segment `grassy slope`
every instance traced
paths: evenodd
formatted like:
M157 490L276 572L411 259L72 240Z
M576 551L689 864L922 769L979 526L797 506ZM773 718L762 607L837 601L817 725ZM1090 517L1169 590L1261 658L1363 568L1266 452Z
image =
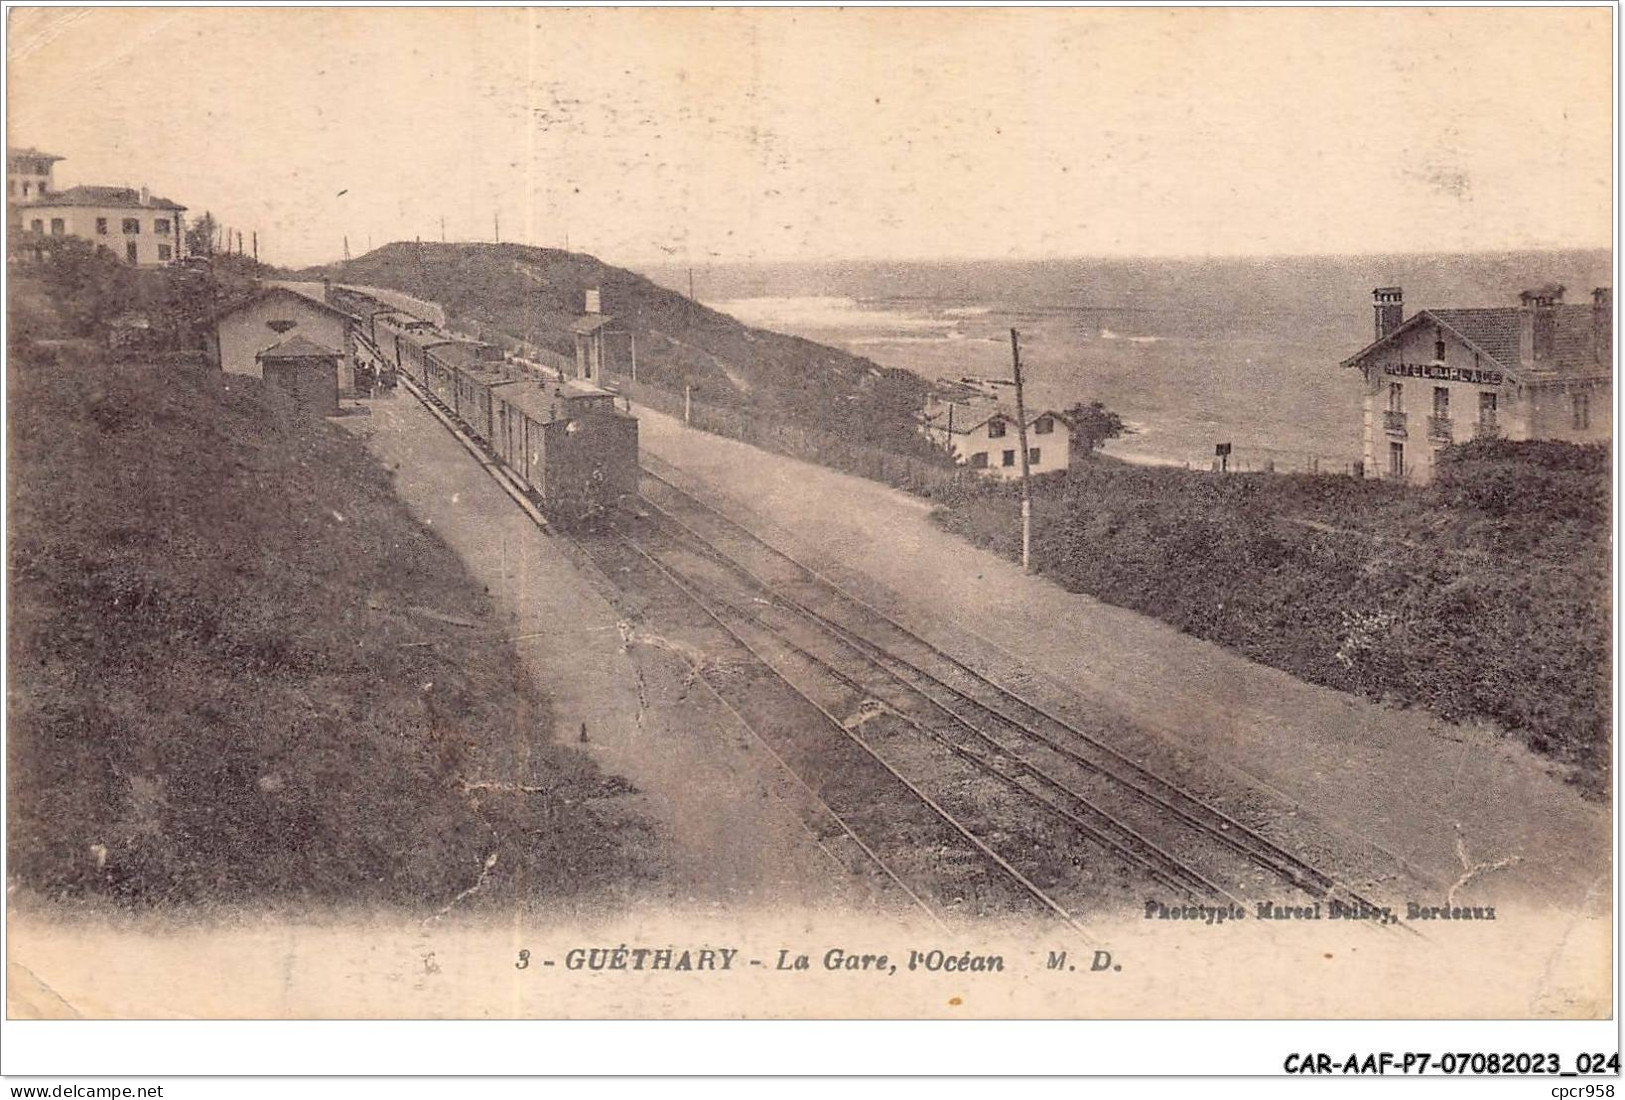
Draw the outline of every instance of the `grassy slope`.
M1079 463L1068 479L1045 484L1036 503L1035 560L1063 585L1142 612L1312 682L1432 710L1449 719L1488 718L1523 737L1533 748L1577 769L1576 778L1591 795L1606 793L1610 771L1610 460L1607 450L1559 444L1472 444L1454 449L1454 463L1427 489L1408 489L1353 479L1212 474L1129 466L1103 459ZM966 496L937 513L944 526L1012 557L1019 555L1019 512L1013 488L992 488Z
M24 352L10 361L11 515L10 867L13 883L62 900L233 905L238 903L384 905L431 913L476 882L493 851L498 859L466 906L559 896L632 882L647 830L598 797L617 791L581 754L549 744L549 715L491 617L490 603L447 548L410 516L357 442L328 423L295 420L256 380L161 372L150 366L45 358ZM544 794L465 792L462 780L496 780L543 788ZM452 625L414 608L479 620L476 628Z
M388 244L348 263L290 273L301 280L328 277L344 282L393 288L442 304L455 317L467 317L567 355L575 354L569 327L582 311L584 289L598 286L617 330L637 335L640 380L669 388L699 387L698 396L711 403L750 406L774 416L910 454L926 453L912 417L926 389L916 376L801 338L748 327L633 273L579 253L517 245L421 243ZM617 343L611 350L624 356L624 347Z

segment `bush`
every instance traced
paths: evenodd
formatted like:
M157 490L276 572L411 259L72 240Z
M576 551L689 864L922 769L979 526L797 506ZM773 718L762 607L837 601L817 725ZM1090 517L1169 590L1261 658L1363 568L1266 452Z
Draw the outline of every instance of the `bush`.
M327 423L303 420L258 381L135 363L109 364L65 353L47 370L28 362L9 372L12 447L8 862L13 883L50 898L87 904L396 906L418 915L432 913L477 881L490 853L500 853L473 905L554 897L636 877L645 830L588 801L616 789L580 754L551 744L549 711L492 622L474 631L414 615L413 607L447 608L484 621L492 607L449 549L412 518L358 442ZM538 788L536 794L471 794L464 780L498 780Z
M1535 749L1577 769L1577 778L1592 797L1607 792L1610 770L1610 464L1606 448L1550 443L1489 442L1452 447L1434 485L1417 489L1339 477L1228 475L1132 466L1098 458L1076 463L1064 483L1037 486L1034 561L1064 586L1149 615L1309 681L1431 710L1450 720L1489 719L1522 737ZM971 487L936 513L942 525L1009 557L1019 556L1017 499L1010 486Z

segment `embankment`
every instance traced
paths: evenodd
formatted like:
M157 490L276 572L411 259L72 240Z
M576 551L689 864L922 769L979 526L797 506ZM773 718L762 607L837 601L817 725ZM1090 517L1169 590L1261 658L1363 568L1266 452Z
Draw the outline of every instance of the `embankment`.
M1606 449L1557 443L1475 443L1454 447L1435 484L1419 489L1337 477L1209 474L1129 465L1099 458L1076 463L1067 478L1037 483L1034 545L1035 566L1066 587L1151 616L1311 682L1431 711L1449 720L1489 720L1567 768L1589 796L1605 794L1610 776L1610 457ZM942 526L1011 557L1019 557L1019 504L1015 486L986 485L959 494L936 513Z
M548 702L530 685L485 593L438 538L411 516L359 442L330 423L300 419L258 381L30 347L16 349L7 370L11 428L9 790L10 882L28 896L80 907L157 905L207 910L387 907L426 917L447 908L576 900L639 879L649 830L610 797L626 788L579 753L550 743Z

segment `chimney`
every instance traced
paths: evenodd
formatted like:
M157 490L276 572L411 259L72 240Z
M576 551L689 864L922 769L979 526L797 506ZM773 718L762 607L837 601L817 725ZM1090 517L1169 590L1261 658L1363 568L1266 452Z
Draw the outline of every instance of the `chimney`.
M601 294L599 288L593 288L585 290L585 312L588 314L601 314Z
M1558 284L1547 284L1524 291L1520 294L1521 314L1520 352L1523 363L1537 366L1551 363L1555 355L1556 319L1556 307L1561 305L1566 288Z
M1400 326L1403 320L1403 307L1402 288L1397 286L1375 288L1373 292L1373 301L1375 316L1375 340L1382 340Z
M1592 292L1592 340L1594 363L1603 366L1609 366L1612 362L1612 299L1610 287L1597 287Z
M140 188L140 205L144 207L150 205L150 192L148 187L144 185Z

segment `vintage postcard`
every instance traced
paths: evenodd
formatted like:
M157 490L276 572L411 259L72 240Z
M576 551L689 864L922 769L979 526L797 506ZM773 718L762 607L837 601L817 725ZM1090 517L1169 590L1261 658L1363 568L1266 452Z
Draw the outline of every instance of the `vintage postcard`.
M8 9L6 1011L10 1019L1604 1019L1613 1015L1613 7L1564 8L14 8ZM1618 1072L1535 1049L1459 1054L1462 1072Z

